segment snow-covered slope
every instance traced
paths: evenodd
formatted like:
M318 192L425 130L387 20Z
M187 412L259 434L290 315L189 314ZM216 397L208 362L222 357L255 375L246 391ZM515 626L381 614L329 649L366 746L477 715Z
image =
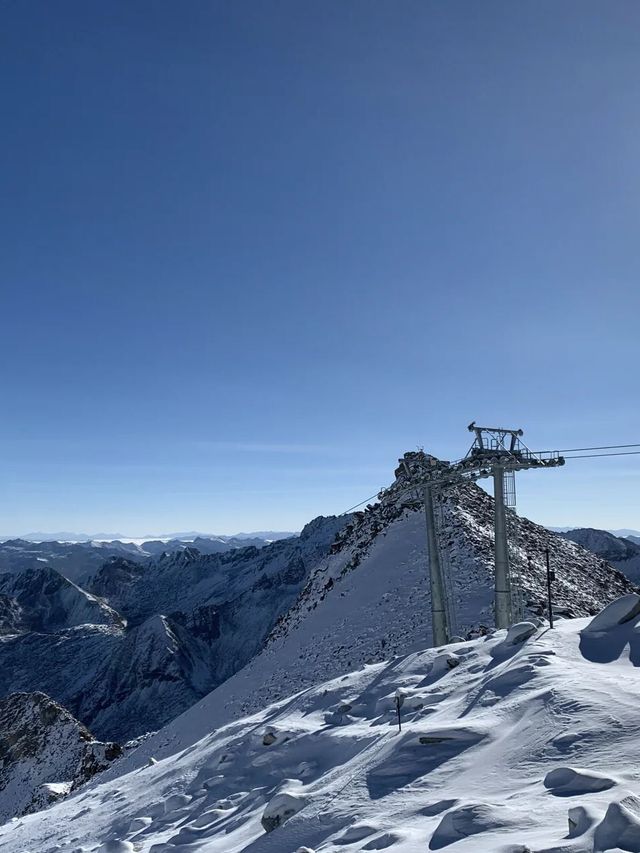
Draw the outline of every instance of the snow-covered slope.
M399 853L451 850L461 853L573 853L640 850L640 758L638 596L629 595L590 624L589 619L560 620L553 630L531 624L441 649L409 649L391 661L365 665L264 708L249 717L219 725L224 713L220 706L200 726L210 732L197 740L186 715L167 729L188 746L135 769L126 758L72 797L37 815L28 815L0 828L0 848L7 853L80 853L201 851L205 853L351 853L383 849ZM400 705L402 731L398 731L396 705Z
M635 583L640 583L640 544L633 541L633 537L625 538L618 537L607 531L589 528L579 528L562 533L563 537L572 541L591 551L622 572Z
M186 730L189 739L205 736L214 727L261 708L288 695L359 666L405 652L410 646L430 643L430 605L426 562L424 521L422 513L378 503L351 521L332 547L334 553L321 560L298 599L272 631L263 650L215 690L145 743L129 760L142 765L149 756L164 755L189 745L182 737ZM545 599L544 549L548 546L558 574L554 592L558 611L573 616L594 614L610 600L635 588L618 572L603 565L601 560L573 543L559 538L524 519L520 519L514 565L521 570L523 595L529 614L543 612ZM464 496L452 496L444 508L443 532L454 582L457 630L472 637L492 626L493 575L492 498L472 484ZM530 570L525 554L533 555Z

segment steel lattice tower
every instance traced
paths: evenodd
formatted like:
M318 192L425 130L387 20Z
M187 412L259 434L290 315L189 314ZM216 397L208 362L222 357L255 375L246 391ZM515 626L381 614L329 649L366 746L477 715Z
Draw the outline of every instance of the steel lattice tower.
M434 507L434 501L441 498L443 490L467 482L492 477L494 482L495 578L495 623L497 628L505 628L511 624L513 615L511 581L509 562L506 505L515 501L515 472L521 470L562 466L565 460L556 452L537 453L530 450L521 440L522 430L479 427L473 421L467 429L475 433L475 440L467 455L458 462L450 463L420 451L405 454L396 470L396 481L391 487L380 492L379 499L399 499L424 506L428 548L432 620L433 644L440 645L448 642L450 635L447 614L447 593L442 567Z

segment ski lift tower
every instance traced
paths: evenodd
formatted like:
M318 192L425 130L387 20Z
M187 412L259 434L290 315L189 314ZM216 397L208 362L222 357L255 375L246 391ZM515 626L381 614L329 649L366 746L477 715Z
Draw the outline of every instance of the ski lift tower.
M423 504L424 508L427 536L431 601L432 626L433 646L443 645L449 641L450 629L447 603L447 593L442 564L434 504L434 500L439 500L442 490L464 481L469 475L458 471L449 462L441 460L421 450L405 454L396 470L396 480L394 485L380 493L380 499L398 499L407 505L415 506Z
M511 624L513 616L507 533L506 505L515 506L515 472L520 470L561 466L566 461L557 453L534 453L520 440L524 432L520 429L512 429L480 427L473 422L468 427L469 431L475 433L475 441L461 464L465 468L486 469L478 478L491 474L494 482L495 574L495 624L497 628L507 628Z
M427 535L431 601L433 644L437 646L448 642L450 631L447 603L447 592L442 564L434 503L440 500L444 491L466 483L492 477L494 481L495 513L494 519L495 539L495 624L497 628L509 627L512 621L513 613L509 563L506 506L515 507L515 472L520 470L561 466L566 461L556 452L532 452L521 440L522 430L480 427L473 422L468 429L476 434L475 441L465 457L457 462L443 461L421 450L404 454L395 472L396 480L390 487L382 490L377 497L382 501L393 501L409 506L424 506Z

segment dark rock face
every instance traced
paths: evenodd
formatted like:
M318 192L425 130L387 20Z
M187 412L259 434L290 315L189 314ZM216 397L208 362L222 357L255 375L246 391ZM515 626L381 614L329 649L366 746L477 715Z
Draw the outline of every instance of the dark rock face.
M46 567L27 570L19 574L0 574L0 624L5 634L28 631L50 633L85 624L119 626L123 623L118 614L104 602L80 588L54 570Z
M78 787L103 770L123 753L116 743L101 743L93 739L89 731L61 706L42 693L14 693L0 700L0 821L4 822L11 817L38 810Z
M99 572L91 581L91 588L93 593L104 598L118 595L122 589L134 584L138 579L144 575L144 569L141 564L129 559L121 557L113 557L103 565Z
M203 605L193 609L187 625L190 631L195 637L211 641L219 639L221 631L220 622L220 614L218 608L214 605Z

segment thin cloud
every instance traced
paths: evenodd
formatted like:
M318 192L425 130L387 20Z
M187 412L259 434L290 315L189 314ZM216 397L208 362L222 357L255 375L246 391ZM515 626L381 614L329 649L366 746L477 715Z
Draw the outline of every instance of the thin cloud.
M192 444L205 449L232 451L253 453L311 454L318 453L325 454L340 453L340 448L327 445L295 443L259 442L215 441L197 441Z

